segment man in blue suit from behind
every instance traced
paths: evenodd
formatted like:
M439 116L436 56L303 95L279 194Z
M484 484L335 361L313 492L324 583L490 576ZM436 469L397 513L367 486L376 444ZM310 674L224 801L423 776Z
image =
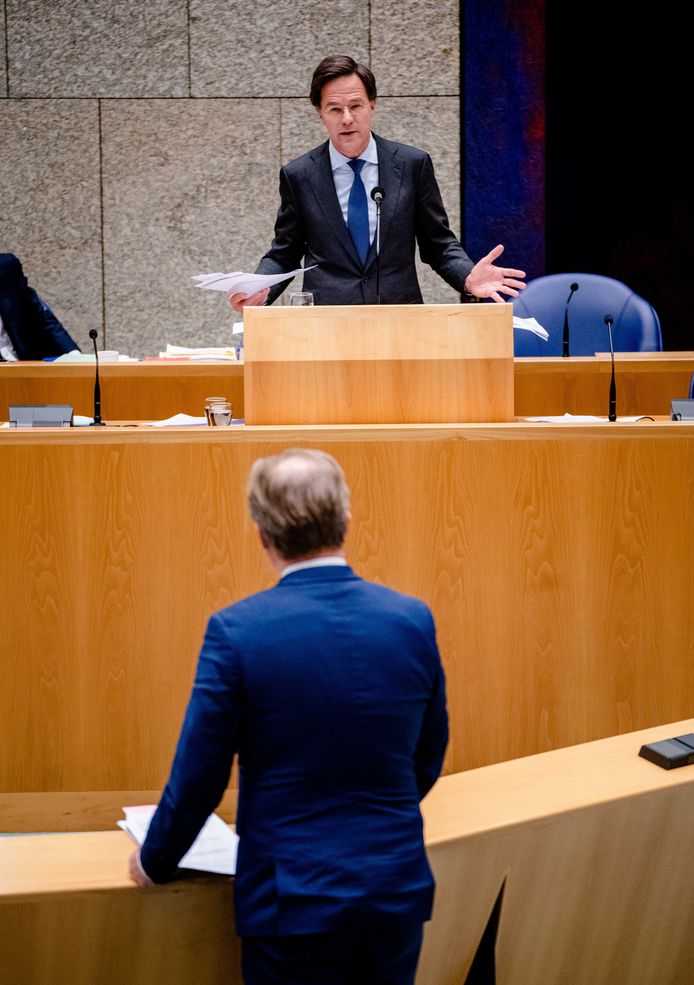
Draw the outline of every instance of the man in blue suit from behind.
M281 576L277 585L228 607L210 618L171 774L141 852L131 858L131 876L140 884L168 881L226 788L234 755L238 753L240 782L237 827L240 838L235 893L237 930L243 940L242 959L246 984L403 985L414 980L424 921L430 918L434 886L424 847L420 801L439 776L448 736L444 678L431 614L425 603L360 579L346 563L342 546L349 521L349 491L339 464L324 452L294 449L255 462L247 485L250 510L269 561Z
M0 352L5 360L38 360L79 349L77 345L52 312L28 283L19 260L13 253L0 253Z

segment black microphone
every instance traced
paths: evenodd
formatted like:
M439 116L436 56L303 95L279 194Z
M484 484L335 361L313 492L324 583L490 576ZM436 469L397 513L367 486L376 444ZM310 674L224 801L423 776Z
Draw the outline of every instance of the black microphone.
M98 334L97 330L91 329L88 335L93 342L96 364L96 370L94 392L94 420L90 426L105 426L101 418L101 401L99 375L99 362L96 341Z
M370 193L372 198L376 204L376 234L375 238L376 242L376 298L377 304L381 304L380 293L380 224L381 206L385 197L385 191L383 187L379 186L375 186Z
M564 315L563 334L563 346L562 357L569 357L569 332L568 309L569 304L574 293L578 291L579 287L579 284L574 282L570 286L570 293L566 302Z
M605 314L604 322L608 329L609 336L612 368L611 371L611 379L609 395L609 413L608 418L610 422L616 422L617 418L616 411L616 393L615 370L614 350L613 345L612 326L614 321L612 314Z

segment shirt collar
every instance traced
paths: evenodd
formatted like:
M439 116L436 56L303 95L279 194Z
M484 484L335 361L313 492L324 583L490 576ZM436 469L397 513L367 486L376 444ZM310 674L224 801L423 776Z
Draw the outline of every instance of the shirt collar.
M348 163L352 158L347 157L337 150L331 141L329 141L329 149L331 168L333 172ZM377 146L372 132L369 143L363 152L359 155L357 159L361 159L369 163L378 164L378 155Z
M295 572L308 569L329 566L347 566L347 561L342 555L327 555L299 562L291 563L284 568L280 574L280 580Z

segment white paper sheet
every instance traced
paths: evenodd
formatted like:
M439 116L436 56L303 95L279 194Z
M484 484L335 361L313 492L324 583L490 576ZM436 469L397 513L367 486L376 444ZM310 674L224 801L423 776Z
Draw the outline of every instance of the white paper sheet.
M610 423L607 417L594 416L588 415L573 415L566 412L564 415L525 417L521 419L530 422L553 423L571 423L580 424L603 423ZM629 416L625 417L618 417L618 422L623 423L634 423L643 419L649 419L642 416Z
M548 341L549 335L545 328L539 324L535 318L522 318L515 316L513 318L513 325L514 329L526 330L536 335L544 341Z
M191 848L181 860L178 867L225 875L235 875L238 843L238 836L218 815L213 813L208 818ZM156 809L156 805L143 805L123 808L126 820L117 822L118 826L129 834L139 846L144 842L150 823Z
M197 282L195 286L204 290L222 291L228 294L237 293L243 293L247 296L251 296L261 290L271 287L306 271L313 269L316 265L306 268L298 268L289 272L271 275L237 272L224 274L218 273L196 275L191 278Z

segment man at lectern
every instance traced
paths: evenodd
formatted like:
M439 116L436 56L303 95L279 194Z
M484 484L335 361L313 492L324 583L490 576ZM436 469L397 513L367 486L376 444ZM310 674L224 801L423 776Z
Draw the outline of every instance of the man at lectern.
M422 259L466 299L515 297L523 286L524 271L494 265L504 248L500 244L474 265L451 230L429 155L422 150L383 139L371 132L371 122L376 106L376 83L372 71L344 54L325 57L314 71L309 97L330 139L280 169L280 203L272 246L260 262L256 272L274 274L312 265L317 267L304 275L303 290L313 292L316 304L361 304L376 303L377 199L381 199L379 274L381 302L388 304L422 303L415 265L415 244ZM251 296L233 294L229 301L238 312L246 305L272 303L286 287L287 282Z
M131 858L131 876L140 885L168 880L226 789L235 752L239 754L238 859L235 889L237 930L243 940L242 959L246 985L366 982L413 983L424 923L430 917L434 884L425 853L419 803L439 775L448 736L444 678L431 614L425 603L359 578L345 562L343 543L349 520L349 491L339 464L324 452L295 449L254 462L248 485L249 505L264 552L279 576L278 585L230 606L210 619L171 775L140 853Z

